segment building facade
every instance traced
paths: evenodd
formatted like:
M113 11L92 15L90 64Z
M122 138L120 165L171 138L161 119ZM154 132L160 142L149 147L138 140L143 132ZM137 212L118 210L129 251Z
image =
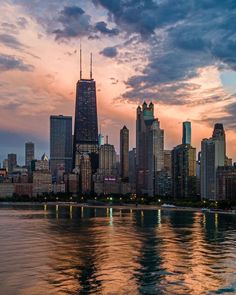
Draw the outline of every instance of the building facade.
M33 142L26 142L25 145L25 166L28 168L32 167L31 166L31 161L34 160L35 156L35 147Z
M172 151L172 196L175 198L192 198L196 197L196 149L191 146L192 145L186 144L182 144L175 147Z
M71 172L72 168L72 116L67 116L60 115L58 116L50 116L50 170L53 176L57 177L58 171L64 168L65 173Z
M236 201L236 165L232 166L218 167L216 173L216 196L217 200L224 200L232 202L232 201Z
M80 78L77 83L76 88L76 94L75 117L74 133L73 154L73 167L78 174L82 177L81 174L82 170L81 163L84 163L86 157L86 164L88 161L87 156L89 157L90 165L86 165L86 167L91 167L91 178L89 191L93 191L92 175L95 174L99 166L99 157L98 126L97 113L96 90L96 83L92 77L92 63L91 61L90 75L90 79L82 79L82 68L80 74ZM80 191L82 191L82 178L80 181ZM90 171L86 171L86 175L89 175ZM83 166L83 174L85 172ZM84 159L84 154L86 156Z
M121 178L122 180L127 182L128 181L129 173L129 131L127 127L125 125L120 131L120 162Z
M204 199L217 200L216 183L216 172L218 167L225 165L226 153L225 132L222 124L217 123L215 125L212 137L208 139L203 139L201 143L201 165L200 169L201 179L200 183L201 189L201 198Z
M136 179L137 189L137 195L147 194L149 196L154 196L156 191L155 187L156 181L155 182L156 172L161 171L164 167L164 130L160 128L160 123L158 119L154 117L154 105L150 102L149 106L144 102L141 109L140 105L137 109L136 130L136 151L137 175Z
M17 155L12 153L10 154L8 154L8 172L11 173L12 173L14 169L17 165Z

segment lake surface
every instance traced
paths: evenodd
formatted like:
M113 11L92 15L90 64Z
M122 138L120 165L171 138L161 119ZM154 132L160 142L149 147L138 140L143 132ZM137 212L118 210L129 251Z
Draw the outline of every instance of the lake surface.
M49 206L25 206L0 206L0 294L44 295L51 294L129 294L133 295L138 294L236 294L236 216L210 213L152 210L154 211L102 209Z

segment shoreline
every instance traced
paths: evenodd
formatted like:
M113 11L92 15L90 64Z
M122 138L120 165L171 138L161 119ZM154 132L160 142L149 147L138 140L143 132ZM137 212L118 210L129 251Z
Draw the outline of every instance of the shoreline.
M121 205L111 204L92 204L86 203L64 202L0 202L0 207L6 205L11 205L15 206L28 205L40 206L44 205L55 206L57 205L63 207L69 207L71 206L77 208L90 208L99 209L97 208L105 209L110 208L120 210L133 210L140 211L145 210L149 211L153 210L174 211L196 212L205 213L212 213L225 214L236 215L236 211L211 210L213 209L204 208L184 207L179 206L171 207L167 207L160 205L149 205L137 204L139 205L131 204L125 204Z

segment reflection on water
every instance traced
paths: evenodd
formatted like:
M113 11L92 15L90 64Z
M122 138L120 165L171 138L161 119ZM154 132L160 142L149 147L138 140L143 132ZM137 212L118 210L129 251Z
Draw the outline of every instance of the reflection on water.
M236 294L236 216L194 212L167 211L157 210L150 211L140 210L118 210L110 208L104 209L84 208L42 205L43 206L5 206L0 208L0 294L22 294L26 295L43 294L169 294Z

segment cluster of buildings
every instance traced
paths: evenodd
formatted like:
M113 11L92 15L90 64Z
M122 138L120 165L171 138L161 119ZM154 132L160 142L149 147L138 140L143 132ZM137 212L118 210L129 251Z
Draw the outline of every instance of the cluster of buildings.
M225 132L222 124L216 123L211 138L202 140L200 152L196 156L196 150L191 143L191 122L183 122L182 142L171 150L166 150L164 146L164 131L161 127L160 121L154 115L154 104L145 102L137 108L136 119L136 148L129 150L129 130L125 125L120 131L120 149L118 157L114 145L110 144L107 136L104 144L104 137L98 133L98 126L96 92L96 83L92 76L92 55L91 58L90 79L82 79L82 69L80 63L80 77L76 86L76 97L74 131L72 131L72 116L50 116L50 159L44 154L40 160L36 160L34 143L28 141L25 145L25 165L21 167L17 165L17 154L9 154L0 171L0 198L7 197L14 195L36 197L45 194L69 193L75 195L81 195L135 194L139 196L185 198L198 198L213 200L236 200L236 166L226 155L226 145Z

